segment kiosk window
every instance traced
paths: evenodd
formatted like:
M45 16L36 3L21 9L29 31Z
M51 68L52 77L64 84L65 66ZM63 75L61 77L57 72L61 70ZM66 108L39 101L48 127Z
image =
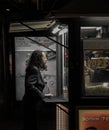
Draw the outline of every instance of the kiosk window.
M84 75L85 95L88 96L109 96L109 45L109 41L108 37L103 37L102 32L103 34L103 27L86 27L84 28L85 27L81 28L81 38L83 42L83 49L84 65L83 70Z
M16 99L17 101L22 100L25 90L24 84L25 72L26 65L28 64L28 60L33 50L40 50L45 52L47 57L47 71L45 71L41 72L45 83L46 85L43 91L43 93L47 93L51 92L54 96L55 97L60 97L64 99L67 99L68 97L68 60L68 50L64 49L65 48L60 45L59 45L55 42L56 38L57 37L50 37L54 40L52 40L44 36L32 37L27 38L22 36L18 37L16 35L15 40L15 67L16 93ZM62 40L62 44L66 43L66 39L64 39L64 43ZM63 73L59 73L59 71L61 72Z

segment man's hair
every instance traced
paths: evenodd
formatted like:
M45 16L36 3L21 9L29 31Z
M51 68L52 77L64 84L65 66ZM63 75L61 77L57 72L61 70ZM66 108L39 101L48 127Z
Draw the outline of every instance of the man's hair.
M42 56L42 51L38 50L34 50L36 51L33 51L31 55L29 60L27 68L28 67L32 65L35 66L40 69L42 70L46 70L47 67L43 61L42 57L43 55Z

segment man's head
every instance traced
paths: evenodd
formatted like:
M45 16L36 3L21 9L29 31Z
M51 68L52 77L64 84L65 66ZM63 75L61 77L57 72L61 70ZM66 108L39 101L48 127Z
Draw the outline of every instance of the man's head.
M45 52L43 52L39 50L34 50L36 51L33 51L30 57L29 64L27 65L34 65L38 67L39 69L46 70L47 68L46 64L47 60Z

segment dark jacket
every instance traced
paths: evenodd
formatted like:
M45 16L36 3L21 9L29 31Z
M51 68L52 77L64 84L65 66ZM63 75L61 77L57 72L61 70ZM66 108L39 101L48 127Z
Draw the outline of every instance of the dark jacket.
M26 69L25 84L25 94L23 98L23 108L24 124L24 130L37 130L37 125L38 113L40 113L44 108L45 102L43 100L44 96L42 92L44 88L45 85L40 72L38 68L34 66L30 66Z
M43 100L44 96L42 92L45 86L44 82L42 78L41 74L39 70L36 66L30 66L26 69L25 84L25 96L26 100L29 100L31 102L36 102L40 100Z

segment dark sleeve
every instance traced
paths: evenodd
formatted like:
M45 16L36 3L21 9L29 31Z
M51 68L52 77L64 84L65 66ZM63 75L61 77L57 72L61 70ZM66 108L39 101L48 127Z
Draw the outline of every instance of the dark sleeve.
M38 73L33 71L34 72L30 72L27 77L26 81L28 85L34 85L38 83Z

